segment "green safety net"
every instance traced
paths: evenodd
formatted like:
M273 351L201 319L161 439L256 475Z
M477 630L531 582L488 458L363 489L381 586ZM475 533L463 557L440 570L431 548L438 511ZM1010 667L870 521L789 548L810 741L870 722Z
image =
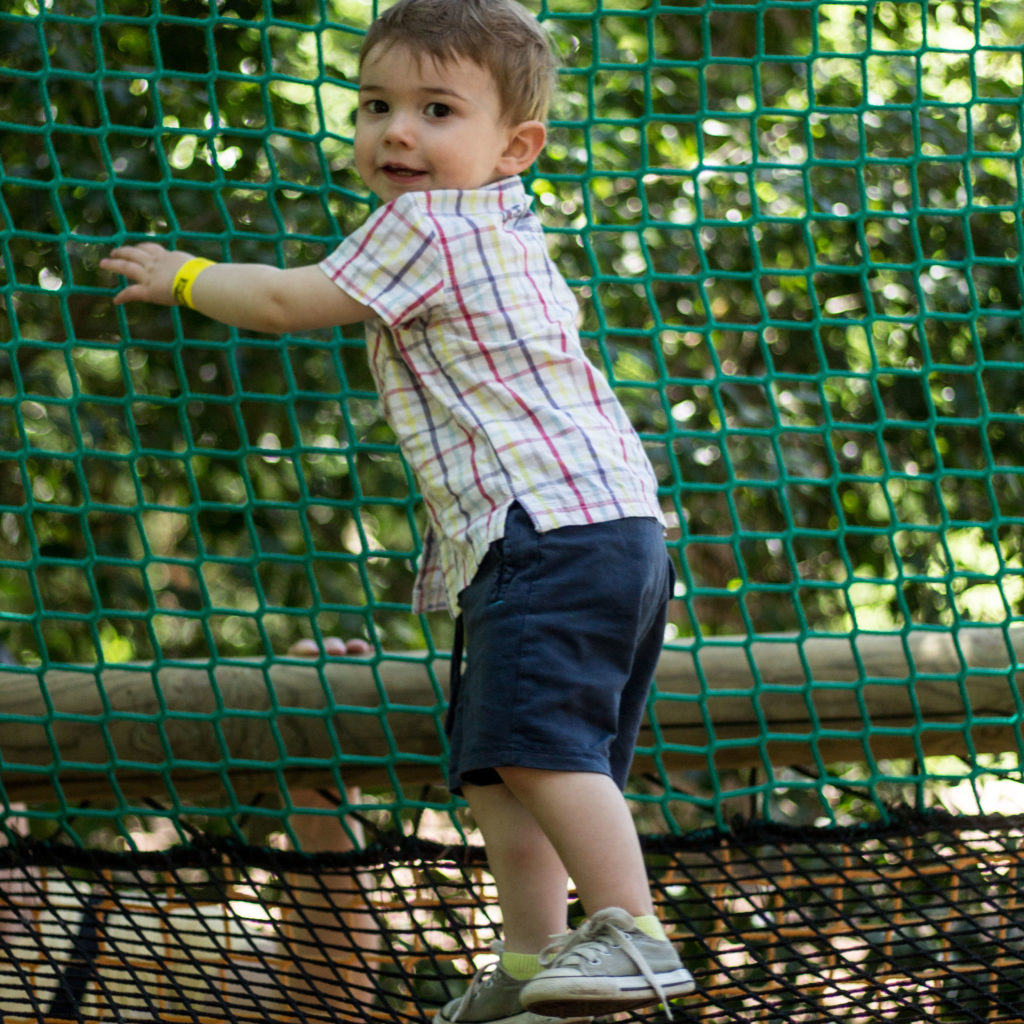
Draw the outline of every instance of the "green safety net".
M1021 367L1023 10L1017 3L862 0L531 0L563 59L548 148L528 177L555 256L580 298L583 339L642 434L658 478L680 585L629 795L643 833L721 837L735 818L794 828L888 828L906 812L1007 813L1020 808L1019 606L1024 585L1024 372ZM98 851L94 878L165 878L146 858L180 847L175 892L209 869L202 844L243 844L251 867L274 851L341 851L410 836L460 844L473 825L442 787L444 694L453 626L445 616L409 611L421 516L415 485L379 415L359 333L330 331L280 338L225 329L186 309L113 305L116 284L97 264L114 245L153 237L202 256L289 265L321 259L374 205L350 165L357 48L378 0L59 0L8 0L0 14L0 634L0 824L11 850L2 867L53 908L98 898L75 851ZM366 638L368 658L290 656L297 639ZM978 912L1005 893L1012 850L981 869ZM11 1019L44 1015L42 980L14 959L15 974L37 1002L11 1007ZM749 900L737 926L736 940L767 921ZM55 890L38 883L56 858L65 873ZM281 861L245 891L265 892Z
M658 475L680 580L667 641L695 680L685 692L658 686L633 795L641 822L658 831L722 825L737 813L801 822L875 820L895 804L955 799L976 809L987 786L1019 781L1020 717L1014 633L1023 582L1021 500L1024 484L1021 348L1021 7L1012 3L550 1L535 5L564 61L549 145L529 179L555 255L579 294L584 340L640 430ZM0 15L0 200L3 303L0 387L0 630L12 685L4 720L39 753L1 749L5 815L81 844L104 832L131 844L142 830L212 828L259 839L324 810L310 795L323 788L359 806L374 827L407 829L427 811L459 812L439 788L449 620L408 612L420 520L416 489L378 412L358 331L279 338L224 329L187 310L112 305L115 282L96 265L113 244L154 236L212 259L312 262L325 254L372 206L350 163L358 43L378 5L362 0L111 3L13 1ZM331 635L369 639L371 700L356 709L380 734L378 786L349 787L358 756L335 738L327 757L290 760L286 741L260 763L274 785L235 793L229 780L252 766L247 750L230 749L215 720L243 717L216 693L227 669L255 664L265 723L287 713L270 678L295 640ZM161 697L166 672L197 664L213 703L198 711ZM202 763L228 782L209 806L177 792L175 776ZM323 732L343 699L320 658L321 704L294 713ZM171 730L213 720L207 751L176 765ZM118 754L117 728L150 725L159 756ZM822 638L839 639L851 672L813 668L809 651ZM150 702L121 708L111 686L116 673L137 674ZM415 662L422 692L391 707L390 678ZM418 716L427 746L404 751L390 716ZM60 745L59 730L95 737L101 753L90 760ZM91 696L81 705L47 696L63 671ZM749 734L738 740L717 715L720 700L737 702ZM859 645L888 641L899 669L877 668ZM928 687L952 698L960 713L933 721ZM992 653L967 685L968 637ZM917 661L929 639L950 641L945 662ZM696 726L679 743L664 722L683 711ZM872 718L872 693L899 709L898 722ZM387 771L387 760L419 764L415 785ZM301 767L318 769L296 797L285 776ZM831 700L854 706L853 719L832 725ZM716 675L721 658L742 666L741 679ZM124 790L119 772L154 777Z

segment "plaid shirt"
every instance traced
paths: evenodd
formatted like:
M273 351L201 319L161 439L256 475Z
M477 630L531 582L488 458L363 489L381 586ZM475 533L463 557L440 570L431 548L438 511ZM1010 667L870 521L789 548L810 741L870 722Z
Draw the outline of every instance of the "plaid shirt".
M333 282L378 315L367 324L368 351L383 410L416 477L430 520L414 596L416 611L446 607L457 615L457 595L472 579L490 543L503 535L506 509L517 500L530 515L538 531L634 516L661 518L653 472L640 441L606 379L583 354L576 325L577 303L549 257L542 230L520 179L515 176L474 191L444 190L405 194L379 209L320 265Z

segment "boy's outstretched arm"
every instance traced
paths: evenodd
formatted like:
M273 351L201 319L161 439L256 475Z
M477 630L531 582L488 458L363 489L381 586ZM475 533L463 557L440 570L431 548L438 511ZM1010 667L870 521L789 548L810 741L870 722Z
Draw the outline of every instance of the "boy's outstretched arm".
M285 270L263 264L215 263L204 269L194 281L191 290L191 306L208 317L235 327L273 334L279 334L354 323L370 318L374 311L355 300L339 288L314 264ZM103 269L123 275L130 283L113 298L117 305L138 301L175 306L174 284L177 271L193 258L191 253L168 250L158 243L146 242L115 249L99 263Z

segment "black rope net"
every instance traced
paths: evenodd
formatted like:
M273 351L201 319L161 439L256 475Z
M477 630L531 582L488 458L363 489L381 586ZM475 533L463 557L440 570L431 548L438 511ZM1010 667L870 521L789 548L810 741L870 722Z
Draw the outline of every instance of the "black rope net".
M303 854L208 838L166 851L110 853L28 840L0 851L3 886L0 898L0 1012L4 1023L70 1021L264 1022L423 1021L446 1000L463 992L474 971L488 961L501 924L482 849L409 838L347 854ZM687 836L646 837L645 848L656 901L700 987L698 993L644 1017L681 1022L943 1022L1006 1022L1024 1019L1024 908L1022 904L1024 818L930 815L894 815L886 825L807 830L755 822Z

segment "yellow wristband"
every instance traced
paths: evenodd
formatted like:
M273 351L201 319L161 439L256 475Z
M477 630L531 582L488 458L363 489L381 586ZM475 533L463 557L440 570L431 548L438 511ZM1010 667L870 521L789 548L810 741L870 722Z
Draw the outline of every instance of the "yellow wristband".
M189 308L194 308L192 301L192 290L194 282L201 272L210 266L214 265L214 261L200 257L196 257L189 260L179 268L175 275L172 288L174 301Z

